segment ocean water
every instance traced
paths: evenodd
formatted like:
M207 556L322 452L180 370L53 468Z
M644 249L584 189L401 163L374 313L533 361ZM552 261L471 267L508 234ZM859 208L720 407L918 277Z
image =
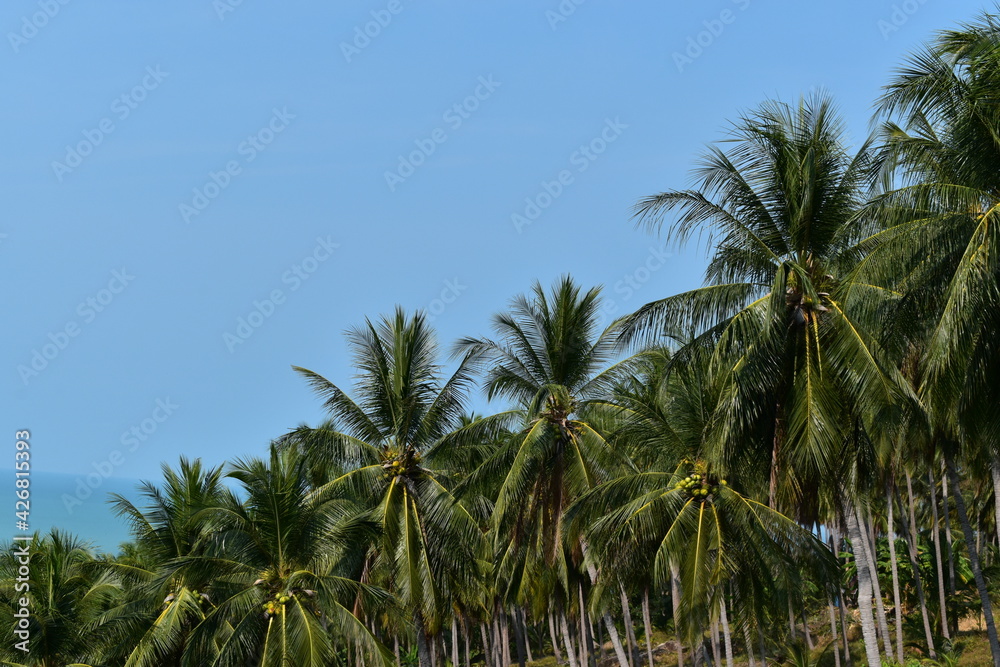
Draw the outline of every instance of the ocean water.
M130 538L126 523L115 515L107 501L110 493L117 493L139 503L139 494L135 491L140 480L114 477L97 479L97 474L88 480L86 476L37 471L32 473L30 480L30 511L28 532L47 533L52 527L69 532L91 543L97 552L116 553L120 544ZM16 528L14 485L15 475L13 469L0 469L0 480L9 480L10 497L7 529L0 528L0 542L25 532Z

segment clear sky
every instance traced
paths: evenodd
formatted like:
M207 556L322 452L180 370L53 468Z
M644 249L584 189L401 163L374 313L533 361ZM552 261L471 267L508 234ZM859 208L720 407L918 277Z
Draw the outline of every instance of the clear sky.
M704 254L691 247L664 259L662 245L632 225L629 208L643 195L689 184L688 172L705 144L721 138L728 122L769 97L791 101L818 88L831 92L857 141L867 133L872 101L904 57L932 35L993 5L962 0L710 1L689 2L545 0L535 2L190 0L166 3L66 0L6 0L1 11L0 82L8 97L2 109L0 260L5 318L0 386L0 442L9 442L0 466L12 467L15 429L31 429L34 470L77 481L92 473L107 476L94 497L136 478L158 478L160 461L199 455L214 465L234 456L263 453L270 439L321 416L320 406L290 366L307 366L344 387L353 377L342 331L400 305L431 310L444 348L461 335L486 335L490 316L537 279L546 285L567 271L584 285L604 284L614 315L700 283ZM68 529L75 523L48 490L37 502Z

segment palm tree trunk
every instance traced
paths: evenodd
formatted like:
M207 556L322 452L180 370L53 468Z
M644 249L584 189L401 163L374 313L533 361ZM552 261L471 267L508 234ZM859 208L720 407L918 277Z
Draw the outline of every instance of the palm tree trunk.
M526 667L526 645L524 630L520 617L519 610L513 609L513 616L515 644L519 667Z
M434 660L428 641L422 615L419 609L414 615L414 623L418 652L418 659L420 667L435 667Z
M858 584L858 605L860 613L863 638L869 667L881 667L881 659L876 632L876 623L872 611L872 579L866 552L866 540L858 520L858 516L850 498L845 495L845 508L844 512L849 536L854 550Z
M936 651L929 619L929 615L919 567L915 513L915 502L912 487L912 480L909 471L904 471L907 487L909 523L906 519L906 513L902 518L908 537L908 551L915 584L921 609L921 613L929 655L932 659L936 659Z
M506 667L510 664L504 662L504 652L502 644L502 637L500 619L500 613L499 609L495 609L494 616L492 623L492 636L493 658L494 664L498 667Z
M891 657L893 653L891 639L888 630L888 624L879 580L876 560L874 539L868 540L868 531L864 529L865 539L865 556L868 562L871 579L872 591L875 602L877 625L878 630L882 638L886 655ZM866 525L864 513L857 507L858 519L863 529ZM867 525L871 526L872 532L874 529L874 521L869 521Z
M635 625L632 624L632 610L629 605L628 597L625 593L625 588L622 586L622 617L625 622L625 635L629 645L629 655L632 667L642 667L642 660L639 656L639 641L635 635Z
M983 576L978 553L973 546L975 540L961 491L960 482L950 452L945 452L948 475L955 490L955 496L956 506L969 554L969 561L980 597L989 640L994 667L1000 667L1000 646L987 587Z
M467 616L463 615L462 622L462 632L464 640L465 658L464 667L471 667L471 641L470 637L471 633L470 623Z
M890 563L892 575L894 614L896 641L897 660L901 665L904 661L903 650L902 611L901 607L897 556L895 545L895 529L893 499L888 487L886 491L887 513L887 536L889 544Z
M723 633L723 638L727 667L733 667L733 651L731 634L728 619L725 595L723 595L720 602L720 617Z
M609 613L605 611L602 615L611 642L614 648L620 667L628 667L628 658L621 643L617 630ZM596 582L598 573L594 565L591 562L588 566L588 572L592 583ZM580 588L580 593L581 607L583 607L583 592L581 583ZM582 544L584 554L586 554L586 545Z
M451 655L452 667L459 667L459 639L457 617L453 615L451 627Z
M710 635L711 643L712 661L714 665L721 665L721 659L720 642L718 624L717 620L713 618L710 625Z
M653 667L654 663L653 658L653 639L649 598L649 587L647 586L644 590L642 606L643 621L646 645L647 659L647 667Z
M948 550L948 591L951 595L955 595L955 549L952 543L951 530L951 502L948 493L948 472L945 468L943 458L941 461L941 496L943 501L943 505L941 509L941 514L944 519L944 543ZM958 626L958 619L952 619L955 625ZM956 632L959 628L955 627Z
M841 667L841 661L836 619L832 599L828 593L828 608L831 632L831 642L833 648L835 667ZM751 659L751 667L753 667L752 657Z
M943 638L950 641L950 633L948 621L946 596L942 555L940 544L940 533L938 519L936 483L933 471L928 469L928 478L932 512L932 540L934 548L939 598L941 626Z
M530 643L531 639L529 629L528 619L526 610L522 608L523 609L518 609L519 620L524 636L526 656L529 663L534 662Z
M808 624L808 618L805 607L805 603L803 600L803 606L801 612L801 619L807 648L811 651L816 647L813 642Z
M505 612L501 610L500 617L502 656L502 663L503 667L508 667L511 663L510 646L509 623L508 618Z
M397 667L401 667L401 661L398 636L394 634L393 637L393 642L394 654Z
M604 635L604 630L602 624L598 622L597 627L597 642L598 649L597 664L603 664L606 658ZM593 625L590 625L591 629L593 630Z
M635 633L631 615L629 601L624 587L620 584L620 596L623 615L623 619L626 633L626 639L629 645L630 666L634 667L641 667L641 661L639 655L638 643Z
M756 662L751 639L749 628L744 626L743 630L744 634L745 646L748 659L748 663L749 667L756 667Z
M559 618L564 644L570 667L579 667L576 656L575 650L572 644L567 618L564 612L560 610L559 614Z
M717 665L713 659L709 657L710 652L707 645L709 642L704 636L704 629L699 626L699 635L701 638L699 655L701 656L701 661L713 667L717 667Z
M489 640L488 632L485 623L479 623L485 666L488 667L496 667L495 663L492 659L492 652Z
M976 519L976 524L974 533L976 538L976 548L977 554L981 559L982 555L982 541L983 533L980 522L978 513L975 515Z
M429 643L431 664L434 667L438 667L438 642L433 638L427 638L430 639Z
M553 650L553 654L557 665L563 662L557 639L554 621L552 611L548 615L548 627Z
M628 664L628 659L621 642L612 618L609 613L604 612L603 617L604 623L608 631L609 637L616 653L616 656L621 667L626 667Z
M679 598L680 594L679 573L676 565L671 565L671 586L672 614L674 623L677 645L677 653L678 667L684 667L681 624L681 620L679 614Z
M579 617L580 664L583 666L590 666L590 650L592 646L592 636L589 631L585 601L582 583L578 583L578 595L580 612ZM597 579L595 574L591 574L591 580Z
M844 656L847 667L851 667L852 663L848 638L848 627L846 615L846 600L843 588L838 581L838 608L844 648ZM840 563L841 543L840 535L836 523L830 526L831 544L835 556Z
M850 653L850 649L848 637L848 625L846 615L844 591L841 589L839 593L840 595L839 600L840 604L838 605L840 618L841 627L843 638L845 663L847 667L851 667L852 663Z

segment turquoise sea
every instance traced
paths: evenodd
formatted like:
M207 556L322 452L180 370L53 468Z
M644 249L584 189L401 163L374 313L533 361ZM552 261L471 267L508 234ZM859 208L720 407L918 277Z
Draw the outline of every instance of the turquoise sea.
M74 534L91 543L97 551L116 553L119 545L130 537L124 521L115 516L107 501L109 493L118 493L137 503L139 479L94 476L88 480L86 476L56 473L34 472L30 478L30 511L28 532L45 533L54 527ZM25 532L16 528L14 484L15 475L13 469L0 469L0 480L9 480L8 484L0 485L10 489L6 531L0 524L0 542Z

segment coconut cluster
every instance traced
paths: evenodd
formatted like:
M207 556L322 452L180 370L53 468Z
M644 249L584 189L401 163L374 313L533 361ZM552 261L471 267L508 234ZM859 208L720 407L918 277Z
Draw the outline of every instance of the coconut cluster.
M203 606L206 604L210 603L210 599L208 595L200 592L196 589L190 590L190 594ZM168 606L175 601L177 596L173 593L170 593L163 601L164 607Z
M266 617L274 616L282 611L285 604L286 604L292 599L290 595L280 594L262 605Z
M383 460L382 467L385 473L392 477L399 476L411 472L415 466L419 465L421 458L419 452L409 452L404 455L399 455L394 451L390 451L387 459Z
M686 497L693 500L704 500L709 496L717 493L720 486L728 486L727 480L719 479L714 476L705 475L698 473L692 473L677 483L674 488L679 491L683 492Z

